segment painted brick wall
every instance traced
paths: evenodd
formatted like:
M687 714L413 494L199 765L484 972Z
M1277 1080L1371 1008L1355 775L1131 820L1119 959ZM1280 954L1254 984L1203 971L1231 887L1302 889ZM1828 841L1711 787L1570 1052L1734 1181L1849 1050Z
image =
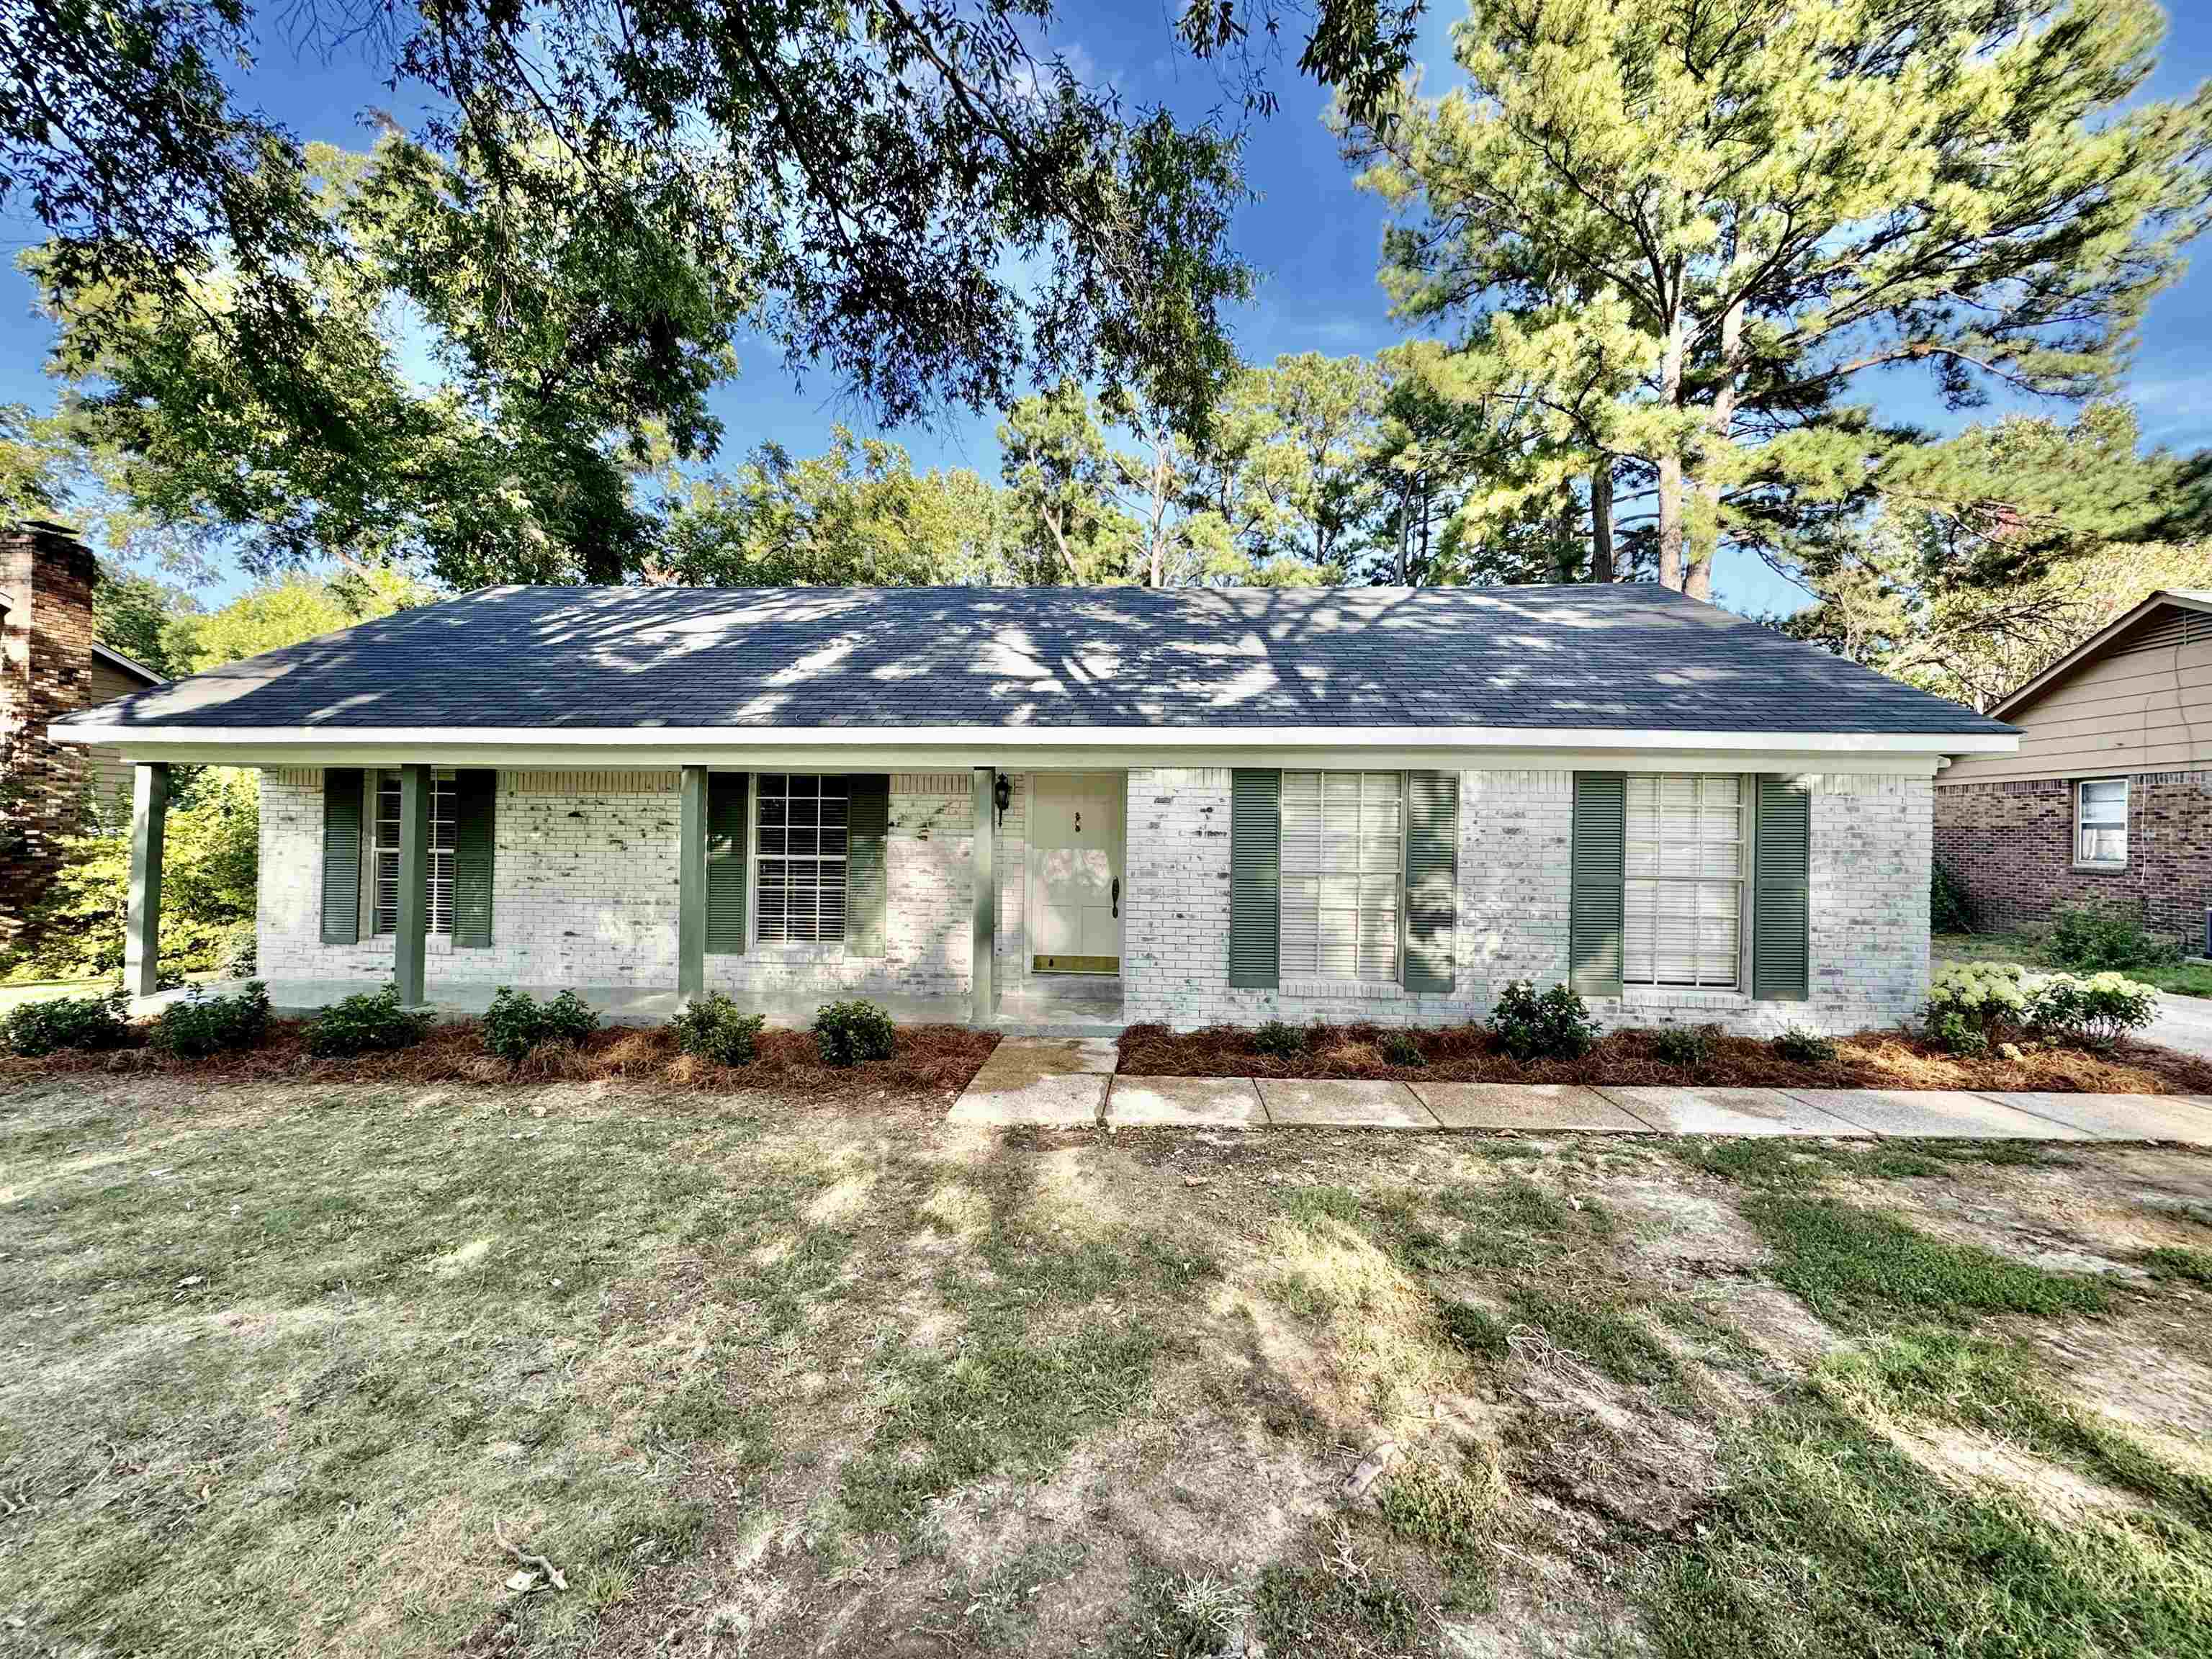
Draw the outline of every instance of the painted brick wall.
M558 987L629 983L673 988L677 973L679 820L674 773L501 773L495 813L493 946L455 951L448 937L428 939L428 982ZM964 775L896 775L890 802L886 956L847 958L842 945L759 946L742 956L708 957L708 984L726 989L965 994L968 981L969 810ZM319 943L322 784L319 771L264 771L262 775L258 941L260 973L270 980L351 980L374 986L391 975L393 952L389 937L371 937L349 948Z
M1459 922L1455 935L1456 987L1449 994L1409 994L1394 987L1285 983L1275 992L1233 989L1227 984L1230 773L1217 769L1152 769L1130 773L1125 1016L1188 1030L1210 1024L1323 1018L1424 1024L1487 1017L1498 988L1519 976L1553 983L1566 975L1572 775L1563 771L1473 771L1462 774ZM1733 994L1644 992L1593 1002L1593 1013L1607 1026L1716 1023L1733 1030L1770 1033L1792 1024L1837 1032L1898 1024L1923 1000L1927 972L1927 879L1932 805L1928 781L1841 774L1813 779L1813 998L1807 1003L1762 1003Z
M1947 871L1965 888L1978 927L2002 929L2040 924L2057 908L2091 900L2113 900L2140 907L2153 929L2201 939L2206 907L2212 904L2212 771L2136 774L2130 777L2127 867L2117 872L2077 870L2073 865L2074 824L2073 779L2047 779L1938 786L1935 793L1935 854Z

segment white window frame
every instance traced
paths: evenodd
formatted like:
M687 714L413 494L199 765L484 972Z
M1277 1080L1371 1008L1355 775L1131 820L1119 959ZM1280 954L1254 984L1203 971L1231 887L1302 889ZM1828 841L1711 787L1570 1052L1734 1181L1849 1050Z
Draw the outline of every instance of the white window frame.
M395 793L402 787L399 769L370 769L366 781L370 852L368 900L374 936L396 933L399 823L394 819L387 843L382 804L387 782ZM453 931L455 831L454 808L454 775L450 769L434 769L431 775L428 900L426 933L449 936ZM393 903L388 914L381 898L386 887L384 874L387 857L392 863Z
M1290 862L1286 834L1279 836L1278 859L1278 948L1280 979L1289 981L1403 986L1407 924L1404 872L1408 809L1406 773L1382 769L1285 769L1279 785L1279 814L1287 796L1291 776L1316 776L1325 799L1328 778L1349 775L1361 780L1361 811L1364 822L1366 796L1364 784L1369 777L1389 777L1395 791L1397 831L1391 877L1395 894L1392 960L1387 979L1362 976L1358 971L1359 949L1355 939L1352 974L1346 975L1322 972L1317 958L1312 972L1291 968L1287 962L1286 902L1292 877L1329 874L1322 870L1293 870ZM1372 874L1355 866L1348 873L1356 879ZM1355 846L1364 838L1355 832Z
M1626 994L1705 993L1747 994L1754 859L1756 778L1731 773L1631 774L1627 781L1631 799L1623 803L1623 920L1621 949L1622 984ZM1668 875L1663 872L1665 838L1655 842L1654 873L1638 875L1628 871L1626 853L1634 788L1638 781L1649 781L1662 793L1669 778L1694 780L1698 787L1698 817L1701 825L1705 816L1705 787L1709 780L1733 779L1736 790L1737 844L1736 873L1733 879L1699 873ZM1629 944L1633 925L1630 891L1637 884L1648 882L1656 888L1672 884L1701 888L1729 885L1735 888L1735 933L1732 975L1725 981L1694 977L1688 981L1658 979L1657 915L1655 907L1650 976L1638 977L1632 972ZM1693 899L1693 927L1700 913Z
M749 921L752 944L775 950L811 951L819 947L842 947L848 937L850 920L849 854L850 849L850 789L848 775L798 770L750 774L748 788L747 856L750 888ZM842 789L846 807L844 852L834 854L763 851L762 815L768 793L764 786L769 778L835 781ZM763 870L770 863L787 862L794 858L811 859L817 864L834 860L842 872L839 933L833 936L819 935L819 898L816 900L816 938L794 939L788 936L787 924L781 934L764 933ZM827 889L818 881L811 890L817 894ZM782 798L790 799L787 786Z
M2127 775L2077 779L2073 787L2072 864L2075 868L2086 871L2106 872L2124 871L2128 865L2128 847L2130 837L2131 783ZM2086 824L2083 815L2087 789L2093 785L2118 785L2120 790L2118 823ZM2117 860L2094 859L2083 855L2084 829L2109 829L2116 827L2120 831L2121 855Z

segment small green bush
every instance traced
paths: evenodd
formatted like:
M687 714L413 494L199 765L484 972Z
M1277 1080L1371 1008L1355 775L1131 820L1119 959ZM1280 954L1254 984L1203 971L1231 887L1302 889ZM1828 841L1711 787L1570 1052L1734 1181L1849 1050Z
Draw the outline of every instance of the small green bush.
M419 1042L429 1027L432 1017L428 1010L409 1010L401 1006L396 984L389 983L378 991L356 994L322 1010L310 1027L306 1039L309 1054L320 1057L338 1057L402 1049Z
M538 1047L550 1043L579 1042L598 1027L599 1017L574 990L564 990L544 1005L538 1003L527 993L501 986L483 1021L484 1045L487 1051L517 1066Z
M2028 1001L2025 969L2019 963L1982 962L1946 964L1933 975L1923 1021L1931 1040L1951 1053L1965 1055L1984 1054L2006 1031L2024 1024Z
M1426 1058L1417 1040L1411 1032L1401 1030L1385 1031L1377 1046L1379 1054L1387 1063L1399 1066L1418 1067L1426 1066Z
M1307 1033L1302 1029L1279 1020L1271 1019L1261 1025L1254 1035L1253 1048L1260 1054L1281 1060L1296 1060L1307 1052Z
M2156 989L2109 970L2086 978L2055 974L2035 984L2030 994L2025 1022L2039 1038L2063 1046L2108 1050L2124 1035L2149 1024L2157 1013Z
M2110 901L2087 902L2056 912L2046 948L2052 963L2081 975L2159 964L2174 960L2179 953L2173 945L2147 932L2140 912L2124 904Z
M1939 933L1965 933L1975 932L1972 914L1966 890L1940 861L1930 863L1930 931Z
M1492 1030L1502 1047L1516 1060L1577 1058L1589 1051L1597 1040L1597 1029L1582 998L1562 982L1538 994L1528 979L1510 981L1502 990L1492 1012Z
M670 1023L681 1052L723 1066L734 1066L751 1064L757 1054L757 1041L765 1024L763 1016L741 1012L729 996L717 991L688 1006Z
M858 999L827 1004L818 1011L811 1029L823 1061L833 1066L848 1066L863 1062L887 1060L892 1057L895 1042L894 1026L888 1012L871 1002Z
M161 1051L183 1058L198 1059L222 1052L245 1050L258 1045L265 1036L270 1017L270 1004L265 984L255 980L234 996L208 996L194 986L185 1000L170 1004L155 1022L151 1038L152 1045Z
M121 1015L125 996L119 988L104 996L62 998L25 1003L12 1010L0 1028L0 1047L16 1055L37 1058L61 1049L105 1050L118 1048L128 1039L128 1027Z
M1704 1068L1712 1059L1718 1031L1716 1026L1705 1025L1692 1027L1662 1027L1653 1034L1654 1054L1665 1064L1693 1071Z
M1838 1053L1837 1044L1829 1037L1794 1026L1786 1030L1772 1040L1771 1046L1778 1057L1793 1064L1809 1066L1825 1065L1835 1061Z

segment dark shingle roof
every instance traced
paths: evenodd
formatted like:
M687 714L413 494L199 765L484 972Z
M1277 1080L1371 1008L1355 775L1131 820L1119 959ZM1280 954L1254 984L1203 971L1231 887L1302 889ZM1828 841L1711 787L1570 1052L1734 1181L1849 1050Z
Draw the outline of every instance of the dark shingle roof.
M501 587L397 615L145 691L74 718L94 724L198 727L836 727L965 726L1050 727L1456 726L1860 733L1997 733L2011 729L1711 606L1648 584L1464 589L1177 589Z

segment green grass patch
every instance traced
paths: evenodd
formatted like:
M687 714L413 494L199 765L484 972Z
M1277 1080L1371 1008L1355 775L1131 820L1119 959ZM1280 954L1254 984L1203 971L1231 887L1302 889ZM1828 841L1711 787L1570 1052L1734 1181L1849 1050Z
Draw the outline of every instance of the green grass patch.
M2156 1279L2178 1280L2212 1287L2212 1253L2182 1247L2161 1246L2144 1253L2141 1263Z
M1403 1456L1393 1466L1379 1495L1379 1508L1385 1523L1400 1538L1424 1547L1460 1577L1486 1574L1502 1483L1493 1471L1472 1472L1465 1462L1454 1464L1420 1455Z
M1585 1284L1574 1286L1572 1295L1532 1285L1509 1287L1506 1299L1516 1315L1541 1330L1557 1346L1618 1381L1638 1385L1674 1382L1680 1370L1672 1350L1638 1316L1624 1297L1607 1294L1599 1286Z
M1264 1569L1253 1600L1252 1630L1270 1653L1351 1656L1417 1651L1422 1634L1420 1605L1395 1581L1373 1570L1351 1565L1297 1566L1275 1563Z
M2102 1415L2061 1400L2039 1376L2021 1348L1943 1330L1923 1330L1883 1340L1857 1352L1828 1356L1814 1376L1821 1393L1862 1414L1910 1415L1960 1425L2025 1448L2162 1504L2199 1529L2212 1533L2212 1482L2193 1471L2172 1466Z
M1831 1323L1859 1325L1905 1310L1953 1320L1979 1314L2016 1313L2045 1316L2101 1312L2110 1303L2106 1287L2094 1280L2010 1261L1978 1247L1948 1243L1887 1215L1832 1200L1769 1191L1748 1195L1741 1210L1775 1250L1777 1279Z
M1801 1187L1817 1183L1851 1161L1849 1151L1790 1137L1729 1137L1675 1140L1666 1144L1673 1157L1702 1173L1752 1186Z
M1723 1494L1701 1519L1696 1541L1658 1547L1643 1562L1635 1589L1652 1647L1668 1659L1770 1659L1773 1655L1959 1655L1978 1659L2137 1659L2205 1654L2212 1639L2212 1550L2195 1528L2153 1516L2051 1522L2022 1504L1940 1480L1842 1413L1802 1398L1771 1411L1726 1443Z
M1444 1299L1437 1304L1438 1322L1449 1340L1461 1352L1493 1362L1504 1360L1510 1352L1505 1324L1487 1310L1461 1301Z

